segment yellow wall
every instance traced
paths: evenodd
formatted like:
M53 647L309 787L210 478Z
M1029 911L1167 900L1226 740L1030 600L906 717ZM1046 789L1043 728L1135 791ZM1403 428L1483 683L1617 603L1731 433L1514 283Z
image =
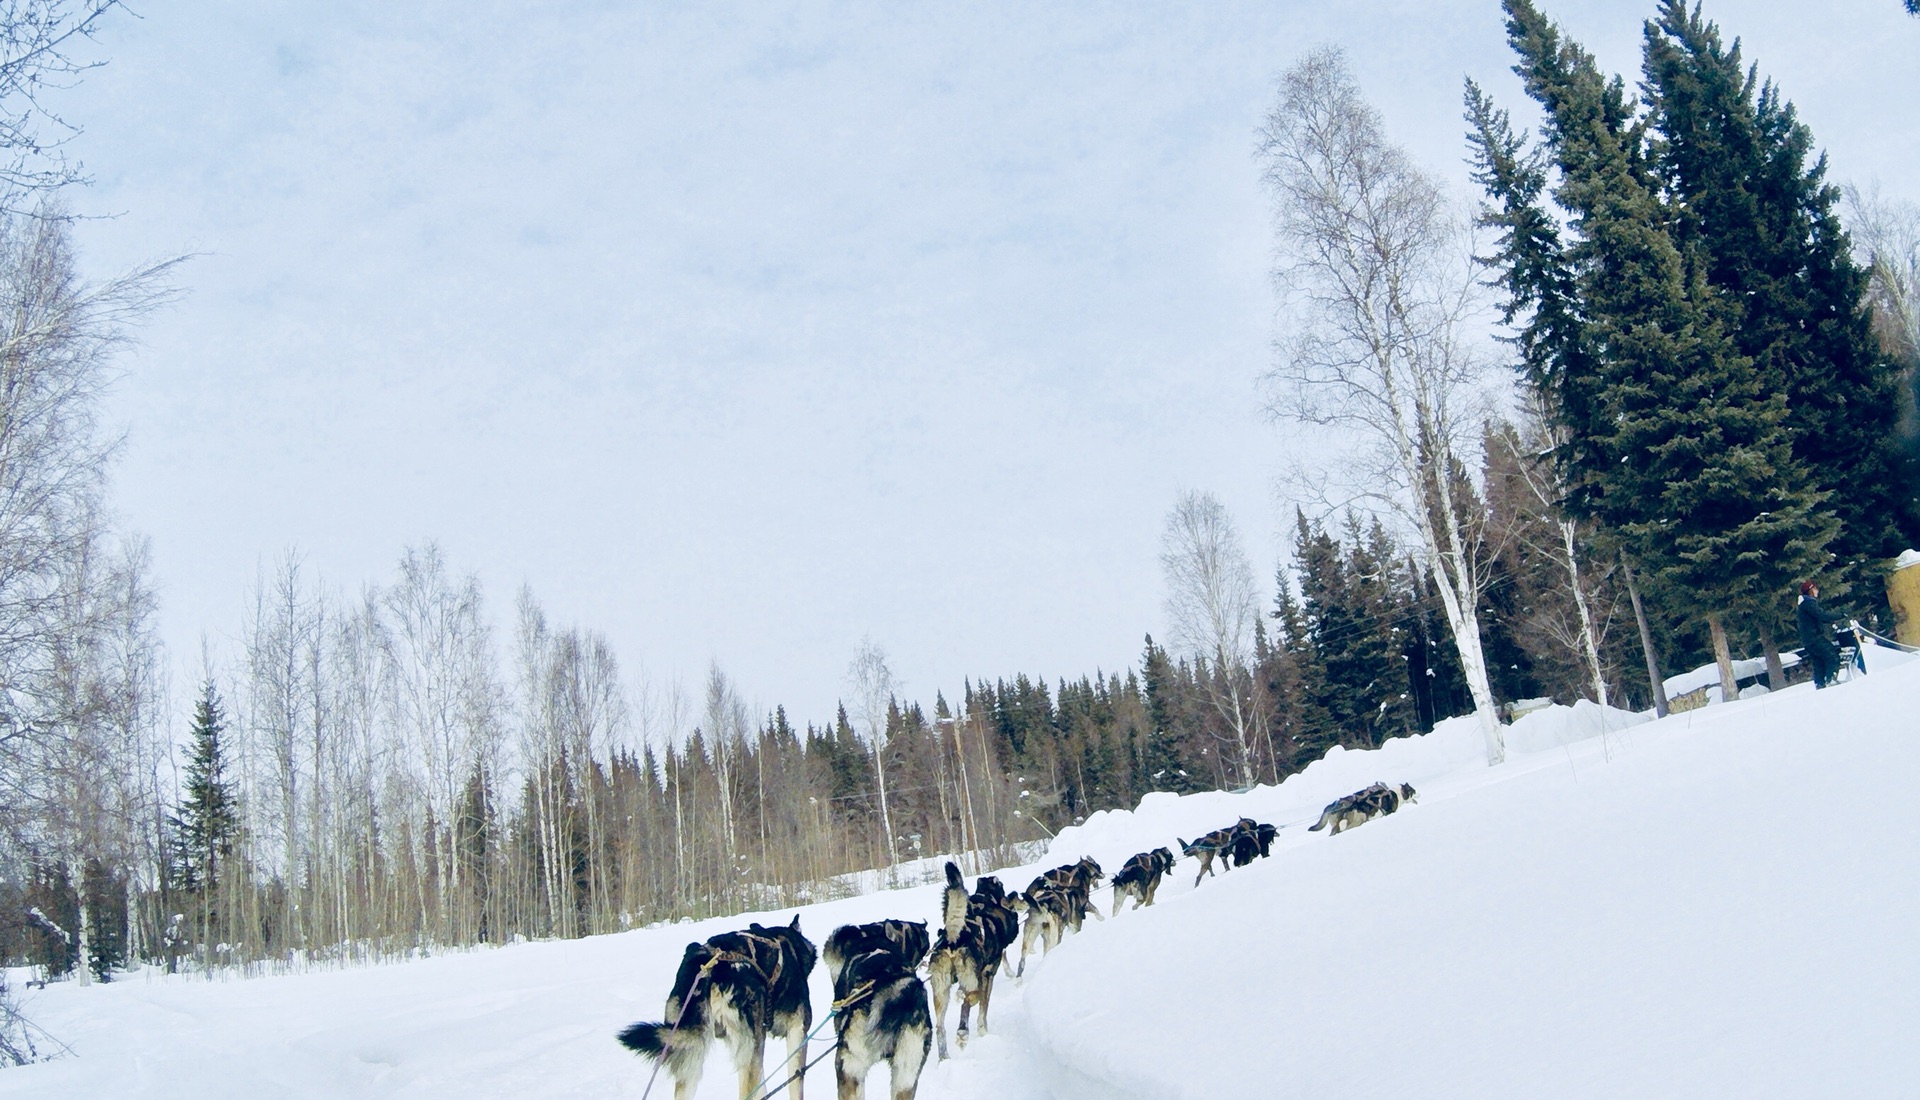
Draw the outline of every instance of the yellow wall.
M1920 563L1892 572L1887 581L1889 603L1897 616L1896 640L1906 645L1920 645Z

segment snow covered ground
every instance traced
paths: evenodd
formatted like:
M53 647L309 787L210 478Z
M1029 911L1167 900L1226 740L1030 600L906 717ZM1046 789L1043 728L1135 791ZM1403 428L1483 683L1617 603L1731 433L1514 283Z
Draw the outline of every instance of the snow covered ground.
M1920 780L1920 664L1881 651L1869 676L1817 694L1808 686L1653 721L1591 707L1537 712L1510 729L1510 762L1485 768L1475 728L1458 722L1370 753L1337 752L1278 787L1186 797L1150 796L1137 811L1100 814L1059 836L1041 867L1091 853L1112 873L1126 856L1250 816L1283 825L1273 858L1193 886L1194 861L1180 862L1153 908L1095 922L996 992L992 1033L925 1074L921 1096L940 1098L1379 1096L1920 1096L1920 1063L1910 1034L1920 1022L1920 823L1907 794ZM382 967L241 981L133 976L103 987L57 986L31 995L30 1013L75 1056L0 1074L0 1097L640 1097L649 1067L612 1041L625 1023L657 1018L684 943L746 922L730 918L576 941L524 944ZM1415 785L1419 804L1336 837L1305 831L1325 802L1377 779ZM840 922L933 915L937 888L928 885L803 908L802 927L817 940ZM716 1055L699 1095L732 1098L733 1082ZM833 1095L830 1059L807 1082L815 1099ZM829 1001L824 972L815 971L815 1005Z

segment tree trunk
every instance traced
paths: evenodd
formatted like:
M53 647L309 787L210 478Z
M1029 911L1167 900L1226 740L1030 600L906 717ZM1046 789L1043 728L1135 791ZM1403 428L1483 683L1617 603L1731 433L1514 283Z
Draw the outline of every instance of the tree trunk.
M1664 680L1653 644L1651 632L1630 564L1623 558L1621 563L1630 598L1634 611L1647 671L1650 681L1656 717L1665 717L1670 713L1664 687Z
M1758 631L1766 661L1769 689L1774 692L1784 689L1787 685L1784 665L1770 625L1763 611L1758 624Z
M881 824L884 835L888 866L893 868L898 862L889 809L886 785L884 754L881 742L876 739L873 750L875 762Z
M89 928L93 918L86 885L84 860L75 858L68 861L69 879L76 892L77 906L77 917L73 931L77 949L78 958L74 971L74 979L77 985L86 986L92 983Z
M1720 678L1723 702L1730 702L1738 699L1738 689L1732 665L1729 644L1722 617L1718 613L1707 616L1712 643Z
M1438 501L1447 545L1441 545L1440 534L1428 519L1420 525L1439 591L1486 746L1489 767L1505 761L1504 733L1493 700L1477 618L1477 603L1480 593L1446 476L1447 467L1442 461L1435 470L1423 471L1409 463L1407 469L1415 486L1423 476L1433 477L1433 498Z
M1562 537L1564 557L1569 576L1570 589L1580 621L1583 655L1588 666L1595 702L1604 707L1609 703L1603 668L1599 655L1597 633L1581 578L1576 550L1576 527L1572 522L1564 519L1559 521Z

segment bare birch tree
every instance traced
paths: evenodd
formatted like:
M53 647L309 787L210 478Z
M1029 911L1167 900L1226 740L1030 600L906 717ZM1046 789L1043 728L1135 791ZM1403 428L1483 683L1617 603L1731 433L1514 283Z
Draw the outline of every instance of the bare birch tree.
M885 751L889 714L898 685L888 664L884 650L866 637L849 668L848 684L853 696L855 720L867 740L875 761L878 805L889 867L899 863L889 805L885 766Z
M48 94L73 86L86 71L105 62L85 59L77 50L95 36L109 12L124 6L121 0L0 0L0 213L22 213L39 205L39 198L85 179L81 166L66 156L66 144L80 129L59 112Z
M1239 782L1250 785L1256 780L1251 743L1259 725L1251 667L1258 602L1252 568L1236 527L1224 505L1210 492L1192 491L1183 495L1169 514L1163 531L1161 562L1166 588L1165 606L1174 650L1195 660L1198 666L1211 665L1216 675L1199 677L1211 704L1232 735Z
M1439 184L1385 138L1380 117L1362 96L1337 48L1313 51L1282 76L1278 102L1260 134L1266 181L1275 195L1280 285L1288 296L1294 327L1269 378L1276 392L1270 410L1280 418L1326 428L1324 468L1347 486L1354 500L1369 500L1415 533L1425 566L1433 573L1493 765L1504 759L1504 738L1491 691L1477 616L1489 574L1472 501L1459 492L1486 365L1470 345L1468 331L1479 305L1470 248Z
M1910 369L1920 369L1920 205L1884 198L1876 188L1865 190L1850 186L1844 191L1849 212L1848 225L1858 257L1869 272L1868 300L1873 312L1876 332L1887 351Z
M1601 633L1590 592L1590 582L1581 564L1579 526L1559 505L1566 492L1548 455L1560 441L1554 437L1558 428L1536 407L1530 394L1523 402L1524 423L1498 436L1499 444L1509 449L1514 469L1526 488L1526 509L1540 526L1553 530L1552 543L1532 546L1533 551L1553 559L1565 575L1565 586L1576 615L1575 629L1555 631L1556 639L1577 653L1586 670L1593 700L1601 706L1610 705L1604 666L1600 655Z

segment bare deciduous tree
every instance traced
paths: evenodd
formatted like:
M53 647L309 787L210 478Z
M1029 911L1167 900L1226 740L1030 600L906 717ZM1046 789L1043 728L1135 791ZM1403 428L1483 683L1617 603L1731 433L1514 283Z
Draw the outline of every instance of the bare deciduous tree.
M1488 577L1475 502L1461 492L1471 434L1479 426L1486 364L1469 343L1469 330L1479 304L1470 246L1438 183L1385 138L1379 116L1360 94L1338 49L1311 52L1282 77L1279 99L1260 135L1268 183L1276 198L1276 229L1283 254L1277 272L1295 324L1271 376L1275 416L1326 428L1322 468L1344 485L1353 501L1369 500L1414 533L1428 569L1433 573L1483 732L1490 764L1504 759L1504 744L1485 664L1476 614Z
M1242 784L1252 784L1256 778L1252 754L1252 736L1265 725L1259 722L1251 672L1258 602L1251 565L1229 512L1215 496L1202 490L1185 493L1167 517L1160 558L1167 590L1165 602L1174 650L1212 668L1214 675L1201 677L1212 705L1234 737L1235 764Z
M1869 272L1869 301L1874 314L1875 329L1887 351L1909 367L1920 367L1920 205L1882 197L1877 187L1864 190L1850 185L1845 191L1849 227L1856 253Z
M1566 573L1565 588L1576 615L1570 629L1555 630L1556 639L1576 652L1586 669L1594 701L1603 707L1610 704L1604 666L1600 656L1601 632L1580 558L1580 527L1559 505L1566 492L1548 456L1558 442L1553 424L1534 404L1531 398L1523 403L1524 421L1512 431L1498 436L1498 445L1508 447L1513 466L1526 488L1526 509L1539 526L1553 531L1552 543L1532 545L1534 551L1553 560Z
M889 806L885 767L885 752L889 713L898 686L882 649L870 639L865 639L849 668L848 681L855 706L854 716L867 740L875 761L879 810L889 866L899 863Z
M96 34L108 13L125 5L119 0L0 0L0 213L22 213L38 205L36 198L83 180L81 166L66 157L65 145L80 129L62 116L48 100L48 94L73 86L87 70L105 62L83 58L75 51Z

